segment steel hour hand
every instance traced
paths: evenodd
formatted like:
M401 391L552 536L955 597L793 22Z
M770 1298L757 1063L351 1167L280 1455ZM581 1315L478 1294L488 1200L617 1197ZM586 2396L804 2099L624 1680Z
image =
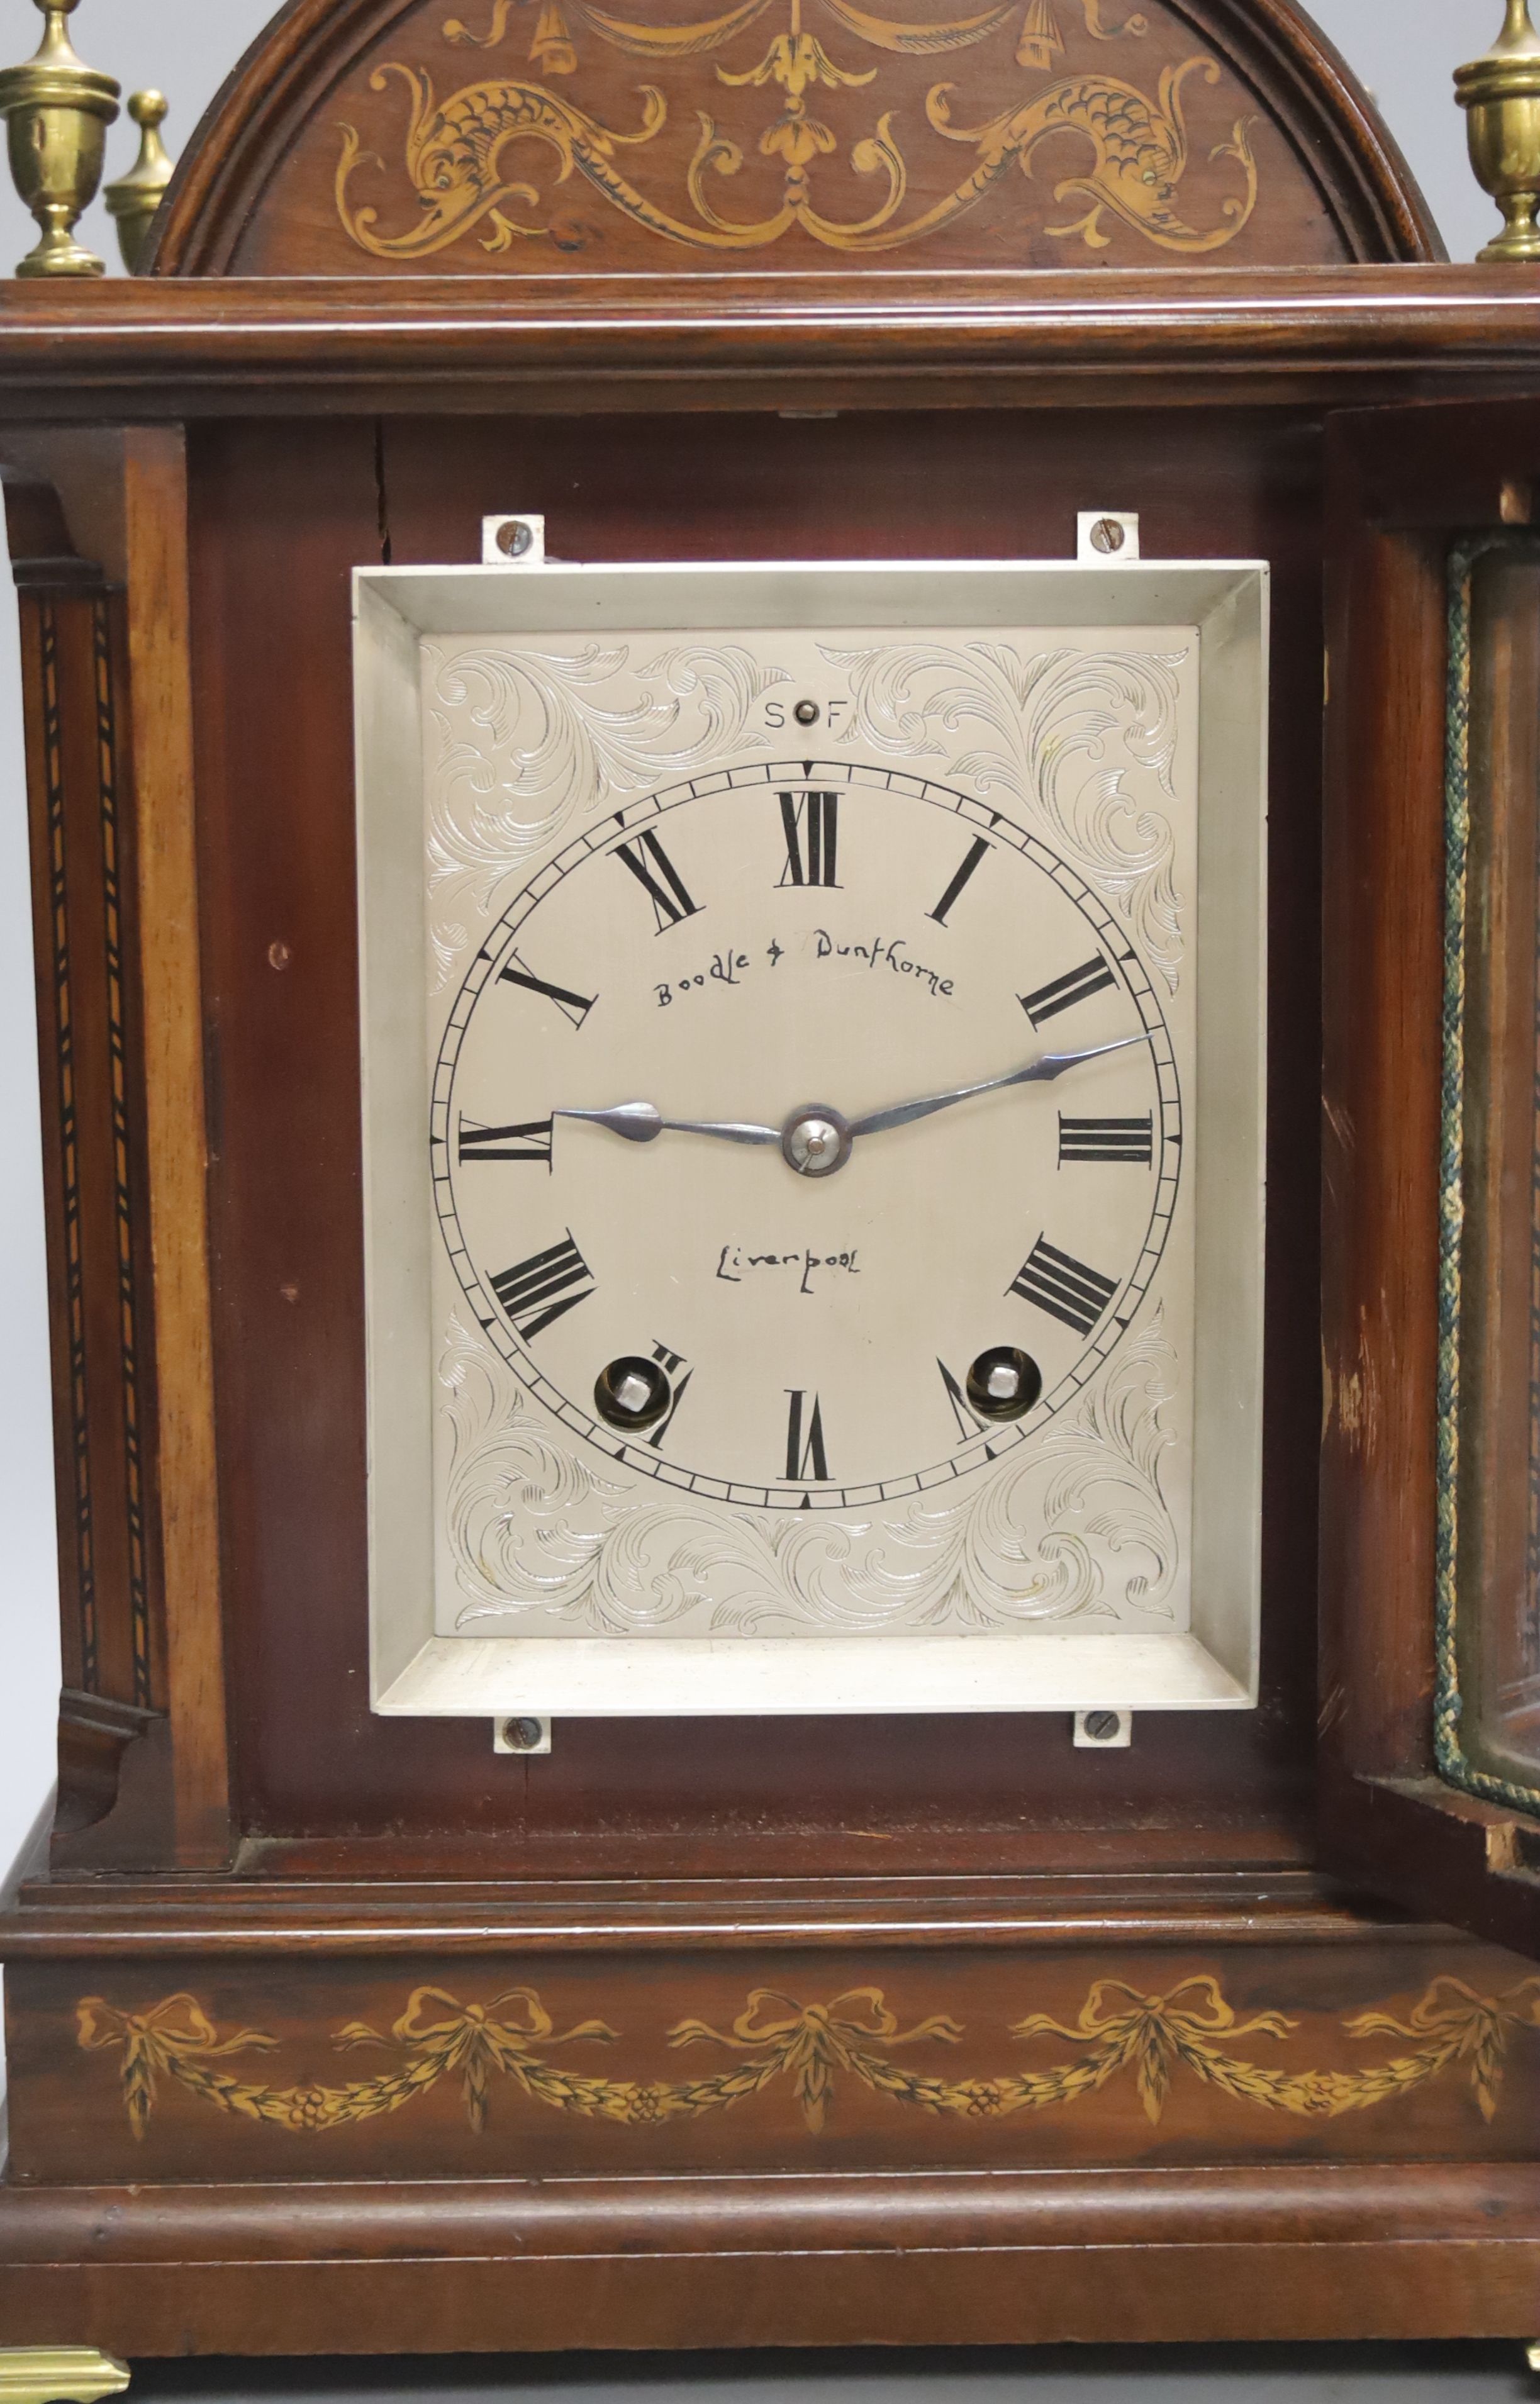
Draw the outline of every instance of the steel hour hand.
M665 1132L693 1134L749 1145L780 1144L781 1130L754 1123L679 1121L664 1118L655 1106L646 1101L633 1101L600 1110L574 1108L555 1110L552 1115L599 1125L633 1143L651 1143Z
M1080 1064L1149 1041L1147 1034L1143 1033L1071 1052L1046 1054L1019 1069L993 1079L932 1095L865 1115L848 1123L852 1139L883 1132L915 1122L980 1096L1029 1083L1050 1082Z

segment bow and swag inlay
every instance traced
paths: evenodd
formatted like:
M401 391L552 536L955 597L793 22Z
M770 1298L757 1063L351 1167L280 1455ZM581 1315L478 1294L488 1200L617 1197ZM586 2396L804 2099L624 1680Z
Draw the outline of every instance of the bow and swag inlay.
M1401 2037L1413 2048L1355 2069L1291 2068L1259 2063L1229 2049L1245 2038L1289 2039L1299 2024L1275 2010L1238 2018L1214 1977L1198 1975L1158 1995L1110 1978L1095 1982L1072 2024L1033 2012L1011 2028L1017 2040L1061 2039L1076 2048L1067 2060L985 2077L948 2078L893 2062L891 2053L918 2045L956 2046L965 2031L945 2014L903 2028L878 1988L852 1988L825 2004L805 2004L777 1990L756 1989L728 2030L688 2018L667 2032L670 2048L709 2047L736 2058L723 2067L673 2082L593 2076L553 2064L545 2055L579 2042L618 2043L617 2032L596 2019L560 2031L532 1988L509 1988L486 2004L466 2004L436 1986L419 1987L387 2034L354 2020L333 2034L339 2051L376 2048L394 2059L374 2076L344 2083L286 2087L245 2081L221 2065L232 2056L277 2049L279 2039L252 2028L223 2036L197 1999L182 1992L139 2013L88 1997L76 2010L81 2048L119 2050L122 2094L135 2138L145 2137L162 2079L171 2079L227 2114L299 2131L327 2131L394 2113L447 2079L457 2079L472 2131L486 2128L494 2082L508 2081L528 2100L557 2111L637 2127L723 2110L786 2079L810 2132L821 2131L842 2079L928 2114L990 2121L1076 2103L1129 2076L1150 2122L1159 2123L1174 2077L1183 2073L1237 2101L1306 2118L1329 2118L1379 2105L1463 2069L1482 2117L1491 2122L1499 2104L1510 2030L1540 2028L1540 1978L1489 1998L1449 1976L1437 1977L1404 2017L1375 2009L1344 2020L1350 2038Z
M578 0L496 0L484 33L451 18L441 29L451 46L493 49L509 38L515 19L537 15L525 74L488 74L440 102L429 73L391 60L371 77L375 92L404 81L413 107L404 157L417 211L404 231L381 231L379 208L359 193L359 178L385 163L345 124L335 190L340 219L354 243L378 258L411 261L437 254L483 223L482 248L497 254L528 238L581 247L582 229L556 216L528 175L531 144L553 156L558 187L577 175L632 221L663 239L707 250L755 250L776 243L794 226L833 250L870 255L919 242L954 223L1018 168L1030 178L1038 147L1054 136L1075 139L1089 155L1069 173L1072 151L1058 140L1054 203L1082 211L1047 233L1106 249L1109 215L1163 251L1193 255L1224 247L1248 224L1257 202L1257 171L1242 117L1209 158L1234 161L1241 182L1207 230L1187 222L1177 202L1190 155L1182 96L1190 77L1219 83L1220 65L1200 55L1161 72L1155 99L1114 73L1056 73L1065 44L1054 0L1017 0L947 21L913 23L875 16L845 0L805 1L836 47L920 59L969 49L1020 20L1014 65L1050 78L976 125L956 121L956 86L937 81L923 96L930 136L973 152L969 173L938 200L906 210L912 183L900 107L878 112L883 65L842 63L804 21L805 0L746 0L711 19L671 25L631 22ZM638 87L639 122L626 130L605 124L550 84L579 70L579 35L662 69L716 53L773 12L786 19L761 57L713 70L724 91L769 89L778 112L745 134L761 159L781 162L780 204L763 217L723 213L746 149L709 112L698 109L684 186L688 215L646 196L623 172L617 154L645 150L669 125L669 101L654 83ZM872 87L873 119L847 152L847 168L882 194L875 208L855 219L823 214L814 195L815 170L843 145L809 104L815 94ZM1086 34L1099 43L1149 31L1141 15L1106 24L1099 0L1077 0ZM932 155L918 183L931 190L948 175Z

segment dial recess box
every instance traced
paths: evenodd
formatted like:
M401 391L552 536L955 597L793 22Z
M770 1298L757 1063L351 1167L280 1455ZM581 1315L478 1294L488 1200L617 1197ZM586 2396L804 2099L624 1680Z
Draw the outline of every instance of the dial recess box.
M356 622L373 1692L378 1712L474 1716L1248 1708L1255 1702L1259 1608L1266 1005L1267 566L1137 561L359 569Z

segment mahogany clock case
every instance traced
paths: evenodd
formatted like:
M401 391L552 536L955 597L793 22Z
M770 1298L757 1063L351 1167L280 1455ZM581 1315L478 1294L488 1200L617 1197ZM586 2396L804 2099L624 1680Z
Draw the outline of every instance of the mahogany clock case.
M367 2291L369 2344L446 2342L413 2273L383 2313L363 2277L418 2208L407 2185L367 2205L358 2179L480 2181L436 2228L434 2257L478 2343L1060 2334L1513 2328L1527 2325L1536 2062L1525 1964L1441 1930L1358 1911L1321 1886L1314 1826L1314 1511L1320 1380L1299 1332L1317 1308L1322 508L1325 431L1316 408L882 413L517 420L518 477L568 552L655 554L665 508L679 556L882 555L895 490L919 553L1063 555L1116 426L1119 505L1138 508L1152 553L1271 558L1274 580L1271 891L1268 1343L1263 1700L1258 1712L1142 1720L1128 1753L1086 1757L1055 1720L562 1723L548 1761L494 1757L485 1723L384 1722L368 1712L348 579L360 558L472 555L483 513L508 503L508 420L205 418L186 449L222 1572L231 1711L231 1840L161 1778L153 1731L111 1754L73 1702L65 1829L7 1931L13 2138L0 2285L9 2330L137 2345L203 2344L357 2345L350 2299ZM999 2241L1026 2263L1069 2196L1116 2243L1135 2164L1160 2225L1192 2243L1210 2207L1225 2215L1224 2276L1182 2277L1179 2303L1057 2281L986 2299L956 2263L903 2313L871 2267L828 2285L874 2177L892 2179L950 2263L973 2187L924 2184L939 2173L1012 2173ZM702 2310L679 2256L695 2248L693 2178L743 2179L765 2316ZM94 693L125 605L53 554L48 601L28 582L35 665ZM503 2283L536 2169L560 2176L577 2218L560 2275ZM72 2272L77 2215L119 2182L177 2211L114 2216L116 2272ZM1304 2267L1336 2227L1311 2165L1371 2228L1372 2289ZM357 2271L304 2277L336 2180L349 2183ZM100 835L100 750L63 761L58 800ZM759 2216L763 2173L798 2173L795 2258ZM1513 2227L1467 2254L1443 2243L1478 2196ZM1410 786L1433 810L1422 876L1435 869L1442 730ZM1273 2253L1282 2169L1311 2235ZM595 2252L639 2242L648 2266L596 2287ZM154 433L129 440L128 486L175 457ZM644 2224L606 2222L613 2179L648 2208ZM1353 2187L1350 2165L1407 2165L1387 2188ZM1338 823L1337 846L1375 833L1374 815ZM1437 2277L1408 2229L1437 2231Z
M1093 186L1071 214L1112 228L1112 263L1071 273L1047 183L946 219L891 261L840 254L812 225L848 222L821 187L749 258L662 232L584 167L570 116L637 133L640 69L576 8L477 14L464 43L418 0L297 0L203 129L166 211L157 274L117 288L17 291L0 314L0 442L22 602L67 1664L58 1826L4 1922L12 2147L0 2203L0 2335L137 2353L1536 2332L1540 2293L1540 1920L1529 1822L1435 1774L1448 558L1470 530L1525 523L1540 462L1540 277L1437 265L1421 205L1363 97L1284 0L1164 0L1112 57L1088 0L1003 12L1001 79L1093 71L1148 88L1204 44L1217 61L1181 223L1234 244L1174 254ZM1262 1662L1256 1711L1145 1715L1126 1752L1076 1751L1068 1714L559 1722L549 1758L495 1755L488 1721L385 1719L369 1711L364 1316L350 586L356 569L474 563L485 514L542 512L553 552L574 561L1071 560L1081 510L1138 510L1145 558L1271 564ZM584 250L501 234L479 184L462 226L418 203L398 61L452 98L477 78L565 94ZM660 133L626 154L626 189L684 227L690 172ZM650 72L671 107L762 108L688 53ZM391 167L371 221L336 184L343 120ZM768 213L762 116L740 115L744 204ZM847 149L884 95L829 87ZM892 107L940 77L900 49ZM930 163L912 189L931 207L959 190ZM410 226L422 258L370 247Z

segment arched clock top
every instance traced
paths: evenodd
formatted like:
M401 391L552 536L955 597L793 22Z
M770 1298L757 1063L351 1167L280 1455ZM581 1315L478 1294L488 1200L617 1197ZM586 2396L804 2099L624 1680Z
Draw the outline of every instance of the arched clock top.
M889 0L878 9L846 0L664 0L625 11L581 0L293 0L232 76L187 151L147 272L161 275L796 273L871 265L922 269L1323 265L1439 258L1438 235L1405 163L1363 88L1292 0Z

